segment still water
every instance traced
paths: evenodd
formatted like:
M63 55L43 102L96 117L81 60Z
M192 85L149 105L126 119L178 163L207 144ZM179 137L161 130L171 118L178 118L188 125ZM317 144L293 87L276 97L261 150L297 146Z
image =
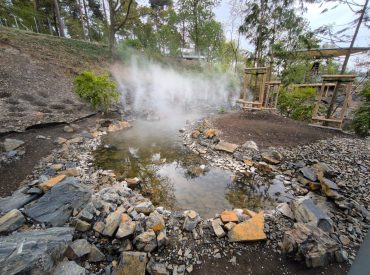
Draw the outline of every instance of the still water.
M120 180L127 178L139 177L142 181L139 190L146 196L150 197L154 204L163 206L169 209L178 210L192 209L198 212L205 218L211 217L225 209L248 207L252 209L261 208L272 204L270 198L259 188L253 187L254 183L246 184L238 184L233 182L231 173L220 168L211 167L207 162L188 150L183 144L179 129L185 126L187 121L193 121L200 117L198 115L188 115L163 117L157 121L136 120L132 123L133 127L125 130L108 134L103 140L103 145L109 145L108 149L102 147L95 152L96 165L101 168L114 170Z

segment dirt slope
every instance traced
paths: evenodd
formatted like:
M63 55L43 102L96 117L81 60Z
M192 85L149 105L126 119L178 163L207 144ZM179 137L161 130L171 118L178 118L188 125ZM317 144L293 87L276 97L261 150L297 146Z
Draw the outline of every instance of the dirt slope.
M108 52L107 47L87 42L44 35L7 28L0 27L0 134L11 131L23 131L28 127L35 124L55 122L69 122L87 115L92 112L73 92L73 77L82 70L105 71L108 67Z

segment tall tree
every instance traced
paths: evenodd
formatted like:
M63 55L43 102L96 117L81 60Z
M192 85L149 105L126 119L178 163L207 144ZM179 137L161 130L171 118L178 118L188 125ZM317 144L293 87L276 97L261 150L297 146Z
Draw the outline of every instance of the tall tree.
M54 6L55 14L58 24L58 26L59 36L64 37L65 37L64 26L64 24L61 17L60 12L59 4L58 0L54 0Z

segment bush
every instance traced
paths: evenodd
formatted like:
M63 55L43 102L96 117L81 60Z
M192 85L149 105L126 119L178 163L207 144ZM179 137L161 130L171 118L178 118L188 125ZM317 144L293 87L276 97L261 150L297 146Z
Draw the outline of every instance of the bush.
M370 123L370 82L367 82L364 86L363 90L361 91L361 95L364 99L364 104L355 111L352 123L352 127L356 133L360 136L364 137L368 135L369 135Z
M115 82L111 81L108 75L95 75L93 72L85 71L75 78L74 83L75 90L76 94L84 100L90 103L91 107L95 110L100 109L106 113L113 103L117 102L120 94L116 90L116 86Z
M287 91L289 90L284 89L280 92L279 101L279 108L282 113L296 120L307 120L311 119L315 101L316 88L297 88L292 91Z

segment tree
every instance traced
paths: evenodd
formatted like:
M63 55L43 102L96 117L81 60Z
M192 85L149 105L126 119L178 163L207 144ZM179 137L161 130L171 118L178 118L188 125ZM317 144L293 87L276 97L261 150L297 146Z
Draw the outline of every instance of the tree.
M132 6L136 5L136 1L132 0L108 0L109 10L109 18L110 16L109 28L108 33L109 31L109 40L108 42L109 46L109 50L112 54L115 43L115 36L117 32L118 31L123 28L124 28L128 20Z
M65 37L64 28L64 24L61 17L60 12L59 4L58 0L54 0L54 5L55 15L57 19L58 24L59 36L64 37Z

